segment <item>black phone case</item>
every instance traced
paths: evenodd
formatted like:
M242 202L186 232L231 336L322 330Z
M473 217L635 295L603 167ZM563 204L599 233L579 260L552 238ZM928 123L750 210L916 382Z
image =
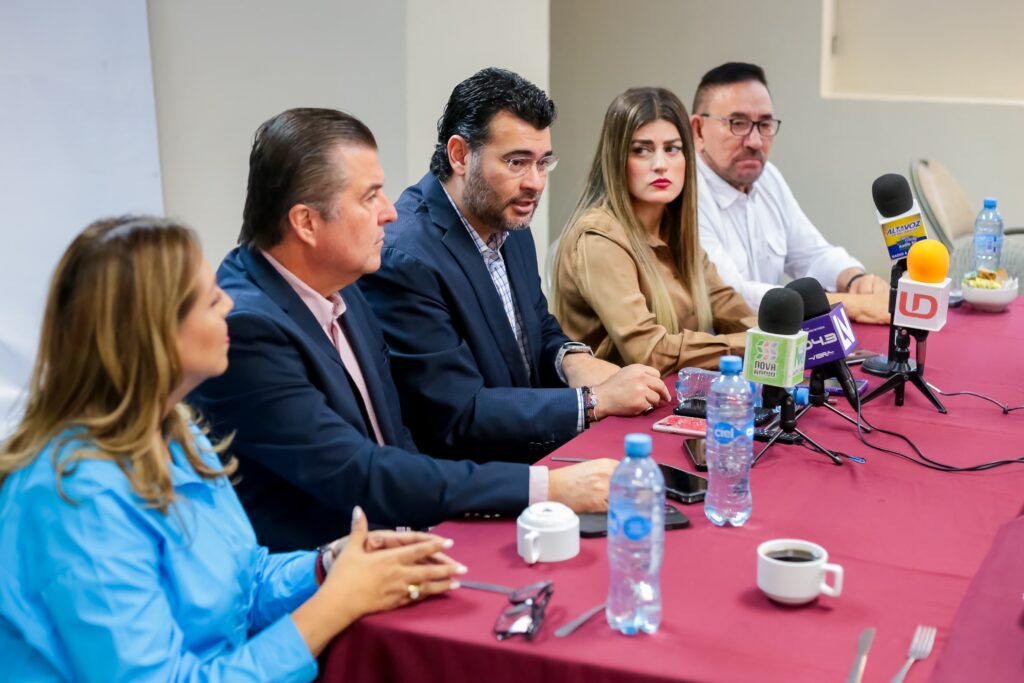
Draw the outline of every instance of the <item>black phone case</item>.
M707 465L706 460L702 458L699 462L694 456L687 444L688 444L693 440L684 440L682 443L682 448L698 472L706 472L708 468Z
M607 513L585 513L580 515L580 537L599 537L607 535ZM676 529L688 528L689 524L689 518L676 508L670 505L666 505L665 527L666 531Z
M706 419L706 403L705 399L686 399L675 407L673 412L678 415L701 418ZM755 426L761 426L772 420L775 416L775 412L769 408L757 407L755 410Z

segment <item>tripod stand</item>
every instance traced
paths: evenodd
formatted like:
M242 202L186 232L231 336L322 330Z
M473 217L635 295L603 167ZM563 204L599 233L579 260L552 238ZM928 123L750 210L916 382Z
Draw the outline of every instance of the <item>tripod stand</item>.
M872 431L867 425L859 424L857 420L852 418L828 403L828 395L825 389L826 376L821 367L812 368L809 380L809 407L823 407L855 426L867 432ZM860 398L855 394L852 396L846 395L847 400L855 410L859 409Z
M799 435L817 450L831 459L835 465L842 465L842 461L838 455L830 450L823 447L797 427L797 422L802 415L813 406L809 404L797 410L794 397L783 388L764 385L762 397L764 406L770 408L778 407L780 411L779 430L754 457L752 465L756 463L770 447L774 445L783 433ZM849 420L850 418L837 410L833 409L836 413ZM824 394L824 381L822 377L820 393ZM822 401L824 405L828 406L827 401Z
M924 369L927 346L927 331L894 326L893 343L894 350L890 351L889 364L892 373L886 381L861 399L862 405L892 390L895 398L895 405L900 406L904 405L905 387L908 381L922 393L940 413L946 414L947 410L922 377ZM916 366L909 360L909 349L911 336L916 340Z
M897 348L896 338L898 330L896 326L890 324L888 347L888 352L886 356L877 356L869 358L863 363L863 370L870 374L883 377L888 377L900 372L896 358ZM907 259L903 258L893 263L891 270L888 310L890 317L895 315L899 281L907 269ZM909 367L911 371L916 367L915 362L908 359Z

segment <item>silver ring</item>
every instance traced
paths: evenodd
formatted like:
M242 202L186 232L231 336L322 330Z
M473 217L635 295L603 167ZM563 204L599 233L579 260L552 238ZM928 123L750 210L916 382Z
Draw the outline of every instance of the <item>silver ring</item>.
M418 599L421 595L421 586L418 584L410 584L407 586L407 590L410 600L414 601Z

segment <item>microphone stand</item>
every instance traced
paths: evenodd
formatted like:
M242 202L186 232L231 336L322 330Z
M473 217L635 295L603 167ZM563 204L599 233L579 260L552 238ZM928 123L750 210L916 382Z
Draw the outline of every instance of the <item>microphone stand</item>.
M893 341L894 350L890 351L889 364L893 373L884 383L877 387L861 399L862 405L892 390L895 397L895 406L904 405L905 387L908 381L926 397L941 414L946 414L947 410L923 378L927 344L928 331L908 328L900 326L893 326L895 331ZM911 336L916 340L916 365L909 360L909 349Z
M831 459L835 465L843 465L842 460L837 454L823 447L797 427L797 421L806 411L810 409L811 405L804 406L797 410L794 397L783 388L765 385L762 391L763 406L770 408L778 407L780 411L779 429L752 460L752 467L779 438L783 433L799 435L808 443L815 447L818 451ZM821 382L821 394L825 395L823 376Z
M898 329L894 324L890 323L888 347L888 352L886 356L878 356L867 359L863 364L864 371L870 374L883 377L889 377L901 371L899 367L899 362L896 358ZM895 314L898 292L898 286L900 278L907 272L907 258L902 258L893 263L891 270L889 303L888 308L891 320ZM914 370L915 362L908 359L910 370Z
M859 422L828 403L828 395L824 388L826 378L823 371L820 367L812 368L808 382L809 386L809 407L824 407L853 425L857 427ZM857 407L853 401L860 401L859 395L853 397L845 396L856 411ZM868 425L860 424L860 428L868 434L872 430Z

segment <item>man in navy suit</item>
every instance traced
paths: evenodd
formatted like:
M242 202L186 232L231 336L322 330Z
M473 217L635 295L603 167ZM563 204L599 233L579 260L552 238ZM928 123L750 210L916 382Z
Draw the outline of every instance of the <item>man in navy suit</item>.
M594 357L587 346L569 341L550 312L541 288L530 222L557 158L552 155L550 127L555 117L554 103L538 88L513 72L489 67L455 86L438 126L438 140L428 173L398 199L398 220L386 229L381 269L359 283L384 329L407 424L420 448L451 457L536 459L569 440L602 415L639 415L669 396L656 369L636 364L623 369Z
M370 309L353 282L379 267L384 225L395 218L395 208L382 190L383 178L372 133L357 119L334 110L297 108L266 121L257 132L250 157L250 171L239 246L226 256L217 273L220 286L234 298L235 306L228 319L231 340L228 372L200 386L189 398L207 418L216 437L234 436L229 450L239 461L238 491L261 541L274 551L314 547L344 534L353 505L360 504L372 521L382 525L423 527L470 512L516 513L535 500L556 499L580 511L605 509L612 460L601 460L552 471L510 463L436 460L418 452L402 419L385 341Z

